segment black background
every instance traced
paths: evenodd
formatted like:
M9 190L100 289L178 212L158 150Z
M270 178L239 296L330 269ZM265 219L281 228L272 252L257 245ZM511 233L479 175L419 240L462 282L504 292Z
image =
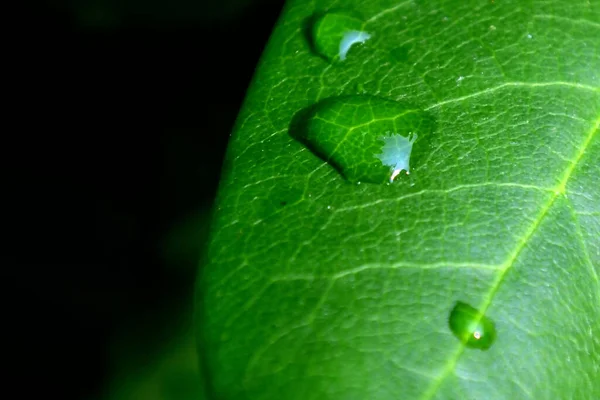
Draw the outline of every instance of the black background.
M81 11L81 2L49 3L30 11L13 37L28 36L27 46L18 46L22 59L11 83L16 86L11 100L14 120L2 147L3 163L5 250L2 257L5 285L11 298L8 320L21 344L15 348L17 370L25 375L46 377L20 389L23 396L40 384L51 397L84 399L101 392L108 379L107 345L117 326L156 309L174 307L191 295L196 259L184 260L192 267L168 268L160 254L160 244L171 227L191 214L207 214L216 190L222 161L229 134L260 55L284 2L276 0L254 1L236 11L234 2L207 2L160 19L161 6L167 7L167 0L156 0L154 12L138 13L135 5L112 16L103 14L102 0L95 12ZM149 347L160 338L140 328L140 340Z

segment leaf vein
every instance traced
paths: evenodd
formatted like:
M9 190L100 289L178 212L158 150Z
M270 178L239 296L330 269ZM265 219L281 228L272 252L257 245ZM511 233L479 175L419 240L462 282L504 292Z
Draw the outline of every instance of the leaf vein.
M400 197L376 200L372 202L354 206L343 207L336 209L336 212L349 211L371 207L388 202L396 202L426 194L446 194L461 190L465 190L484 187L509 187L520 188L528 190L535 190L545 192L554 192L555 189L526 184L505 182L488 182L486 183L468 184L460 185L447 189L425 189L418 192L410 193Z
M564 21L575 24L580 25L584 25L589 26L600 29L600 23L597 23L589 20L581 19L573 19L571 18L552 15L542 14L537 14L539 15L534 15L534 19L552 19L560 21Z
M597 274L592 261L589 250L586 244L581 227L579 215L576 210L571 200L567 199L567 200L571 206L570 209L576 228L576 233L580 240L585 257L586 263L590 270L590 274L596 284L597 290L597 298L600 305L600 280Z
M549 200L543 206L535 219L523 236L523 239L516 244L515 248L509 255L492 285L480 309L481 313L485 314L491 304L493 299L505 277L512 268L520 255L540 226L557 199L565 194L565 188L573 172L600 128L600 114L585 137L572 163L566 168L560 181ZM424 393L420 400L428 400L432 399L448 375L455 370L458 361L465 349L464 344L460 344L454 353L448 360L440 375Z
M390 8L383 10L380 12L376 14L367 20L364 25L366 26L366 25L375 21L382 17L399 9L411 3L413 3L413 0L407 0L409 1L404 1Z
M527 87L531 88L560 86L569 87L596 92L600 92L600 87L596 87L588 85L563 81L553 81L549 82L534 83L526 82L507 82L494 87L493 87L467 95L442 101L432 105L426 108L427 111L440 107L444 105L458 102L483 95L493 93L499 90L509 87Z

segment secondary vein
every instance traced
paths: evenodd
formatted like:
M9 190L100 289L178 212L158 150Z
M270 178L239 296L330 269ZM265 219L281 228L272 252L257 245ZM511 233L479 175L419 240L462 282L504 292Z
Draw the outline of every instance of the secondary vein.
M522 251L538 229L551 208L559 197L564 195L566 186L576 167L584 155L586 150L600 129L600 115L599 115L584 140L573 160L565 170L561 179L549 199L542 207L537 216L524 235L522 240L518 242L515 248L509 255L506 262L504 263L490 289L482 306L480 307L482 314L485 314L508 272L511 270ZM465 345L460 345L457 350L448 360L440 375L424 393L420 400L430 400L437 392L448 375L454 370L459 359L465 349Z

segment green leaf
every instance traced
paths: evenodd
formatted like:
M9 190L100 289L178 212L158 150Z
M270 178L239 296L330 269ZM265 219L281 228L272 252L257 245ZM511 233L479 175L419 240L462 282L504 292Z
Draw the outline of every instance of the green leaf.
M287 5L264 53L233 132L216 203L207 258L198 285L198 331L215 398L229 400L382 399L599 399L600 395L600 8L599 1L413 1L353 0L342 3L348 10L360 12L372 37L361 46L352 46L343 62L331 64L314 53L307 36L311 19L341 2L291 0ZM430 114L436 123L424 146L417 140L410 159L411 175L389 185L348 182L333 165L292 137L290 127L296 115L328 98L360 94L411 103ZM457 303L473 306L473 319L494 321L495 340L485 352L470 347L453 333L449 318Z

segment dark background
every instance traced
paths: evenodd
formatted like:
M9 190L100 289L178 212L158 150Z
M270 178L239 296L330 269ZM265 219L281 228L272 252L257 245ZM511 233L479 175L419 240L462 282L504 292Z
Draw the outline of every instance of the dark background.
M23 30L30 38L19 76L12 104L25 113L15 117L14 142L3 146L4 186L10 194L4 209L4 229L10 236L3 254L5 284L15 291L13 300L26 308L14 308L13 325L28 350L16 365L24 374L44 374L44 392L63 398L98 398L111 376L109 343L127 325L138 340L131 357L149 356L163 338L160 327L169 323L164 317L188 306L200 249L207 235L206 219L218 184L222 159L231 130L260 55L282 7L282 0L187 0L167 1L74 0L48 3L28 13ZM22 387L23 395L34 388Z

